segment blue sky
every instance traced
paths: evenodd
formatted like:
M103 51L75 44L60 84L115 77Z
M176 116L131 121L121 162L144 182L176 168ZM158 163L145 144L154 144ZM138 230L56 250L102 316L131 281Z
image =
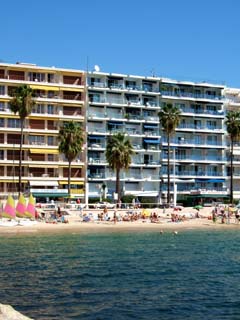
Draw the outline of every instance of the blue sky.
M0 60L5 62L14 63L18 61L35 63L39 65L81 69L93 69L94 65L98 64L103 72L109 72L149 76L154 72L156 76L168 77L181 80L221 82L234 87L240 87L240 21L239 17L240 7L240 1L236 0L125 0L93 0L89 1L77 0L43 0L39 1L21 0L13 0L1 2L1 17L0 21L1 35Z

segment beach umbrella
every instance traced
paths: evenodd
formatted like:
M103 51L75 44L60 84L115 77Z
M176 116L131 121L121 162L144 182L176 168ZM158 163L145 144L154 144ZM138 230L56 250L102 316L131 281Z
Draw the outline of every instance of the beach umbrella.
M24 197L23 194L20 194L16 208L16 216L22 218L27 216L25 214L26 210L26 202Z
M148 209L144 209L142 212L143 215L147 217L149 217L151 215L151 211Z
M199 205L194 206L193 208L198 210L203 208L203 206Z
M2 217L13 219L15 219L16 216L15 205L13 197L10 195L8 195L8 198L4 209L2 213Z
M33 196L32 195L31 193L30 195L27 207L25 212L25 216L26 216L30 218L35 218L35 200Z

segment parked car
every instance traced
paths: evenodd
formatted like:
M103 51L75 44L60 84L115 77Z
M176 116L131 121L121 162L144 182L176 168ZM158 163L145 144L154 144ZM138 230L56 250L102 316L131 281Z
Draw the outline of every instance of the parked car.
M95 208L98 209L105 209L103 208L113 209L115 208L115 204L107 202L99 202L95 204Z

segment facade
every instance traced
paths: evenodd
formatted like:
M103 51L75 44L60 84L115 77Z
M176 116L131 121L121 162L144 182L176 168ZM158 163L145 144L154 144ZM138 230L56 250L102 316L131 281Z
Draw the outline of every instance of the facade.
M26 120L26 125L24 129L23 158L23 174L22 179L25 193L31 192L36 198L43 198L62 197L67 196L68 163L63 155L59 155L57 138L59 128L65 121L74 120L84 124L85 118L85 111L84 107L85 97L85 76L84 72L77 70L70 70L64 69L40 67L35 65L19 63L15 64L6 64L0 63L0 160L0 196L5 196L10 193L17 194L19 152L20 138L20 125L18 116L10 112L9 107L9 102L13 94L16 87L23 84L27 84L34 90L36 103L30 116ZM72 194L79 198L84 198L85 170L85 150L77 160L72 163L72 181L71 190Z
M233 148L233 195L234 199L236 199L240 200L240 142L235 142ZM226 110L233 111L239 111L240 109L240 89L236 88L226 88L224 92L225 96L225 104ZM230 142L228 138L226 142L227 146L226 152L228 160L226 168L227 174L229 177L230 173Z
M117 74L109 74L97 72L90 72L87 77L88 97L87 106L88 156L88 171L89 197L100 197L102 192L102 186L107 189L107 195L112 196L115 189L115 174L109 169L105 157L106 138L114 132L125 132L129 135L135 151L130 168L127 172L122 172L121 179L122 195L133 195L137 197L151 197L154 201L165 203L167 191L167 144L166 137L159 124L158 112L164 104L169 103L177 105L181 111L181 122L171 142L172 153L170 162L171 166L171 185L172 201L177 192L179 201L189 198L210 198L214 199L227 197L228 193L226 169L226 149L224 125L225 108L223 93L224 86L203 83L181 82L168 79L152 77L141 77Z
M24 130L23 159L23 178L25 193L31 192L36 198L59 198L67 195L68 162L58 152L58 130L64 122L72 120L80 122L86 132L86 142L82 153L72 164L71 195L88 203L88 198L114 197L116 177L107 164L105 153L107 137L116 132L125 132L130 138L135 152L129 170L121 173L121 195L131 195L137 198L146 197L151 198L153 202L164 203L167 197L167 143L165 134L159 124L158 112L164 104L170 103L179 107L181 111L181 121L171 141L170 169L171 173L171 196L173 202L192 199L192 202L202 199L206 202L213 200L222 200L229 196L229 143L224 123L226 111L240 107L240 89L233 89L208 83L197 83L154 77L147 77L119 74L41 67L35 65L22 63L12 64L0 63L0 197L5 196L9 193L17 193L20 134L19 116L10 112L9 103L15 88L21 84L27 84L35 91L36 103L32 113L27 120ZM236 144L234 158L234 198L240 198L240 190L238 186L240 167L240 146Z

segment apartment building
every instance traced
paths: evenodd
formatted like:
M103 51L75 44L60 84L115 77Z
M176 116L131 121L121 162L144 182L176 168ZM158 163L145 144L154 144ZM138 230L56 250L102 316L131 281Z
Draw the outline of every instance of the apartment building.
M108 196L112 196L115 189L115 174L108 167L105 156L106 138L116 132L126 132L130 138L134 148L135 154L132 158L132 164L127 172L122 172L121 179L121 186L122 194L140 197L150 197L159 202L166 202L167 188L167 147L166 136L159 124L158 112L163 104L170 103L178 106L182 112L181 121L171 142L171 184L172 202L176 192L180 201L189 197L195 198L209 198L214 199L227 197L228 193L226 181L226 149L224 133L224 120L225 112L224 107L223 86L204 83L182 82L162 78L133 76L128 75L96 72L89 72L87 78L88 96L87 107L88 155L88 169L89 197L100 196L103 184L107 190Z
M24 190L31 193L38 198L60 198L67 195L68 164L64 156L58 153L58 130L65 121L75 120L81 123L86 134L86 141L83 152L72 164L71 194L87 202L88 198L105 196L113 198L115 190L115 172L111 171L105 158L106 141L108 136L117 132L125 132L130 138L135 152L129 170L121 172L121 195L132 195L136 197L149 197L158 203L165 203L167 196L167 142L165 133L159 124L158 112L164 104L170 103L179 107L181 111L181 121L171 141L170 169L171 193L172 201L203 199L205 202L209 200L222 200L229 195L229 143L224 124L226 111L240 106L240 90L203 82L199 83L172 80L172 79L97 72L89 72L51 67L40 67L36 65L20 63L14 64L0 63L0 69L0 196L17 192L20 133L19 117L10 112L9 103L15 88L22 84L27 84L34 90L36 103L31 114L28 118L24 130L23 159L23 176ZM240 153L240 147L236 146L235 154L234 189L234 197L240 197L240 188L238 191L238 180Z
M235 141L234 143L233 150L233 198L236 199L240 200L240 142ZM226 110L231 111L238 111L239 113L240 107L240 89L238 88L225 88L224 92L225 98L225 106ZM226 169L228 177L230 176L230 142L229 137L226 137L226 143L227 147L226 152L227 160ZM229 186L230 182L228 182Z
M31 192L37 198L56 198L67 196L67 191L68 163L63 155L58 153L58 141L57 139L59 127L65 122L72 120L80 122L85 127L85 110L84 106L85 98L85 72L78 70L61 69L53 67L41 67L31 64L20 63L14 64L0 63L0 171L0 196L3 197L10 193L17 194L19 156L20 134L20 124L18 115L11 113L9 107L9 102L13 95L16 87L23 84L27 84L34 90L36 103L31 114L26 120L24 131L23 154L23 172L22 181L24 185L24 191L27 193ZM85 149L80 156L72 164L72 171L71 194L79 198L84 198L85 182Z

